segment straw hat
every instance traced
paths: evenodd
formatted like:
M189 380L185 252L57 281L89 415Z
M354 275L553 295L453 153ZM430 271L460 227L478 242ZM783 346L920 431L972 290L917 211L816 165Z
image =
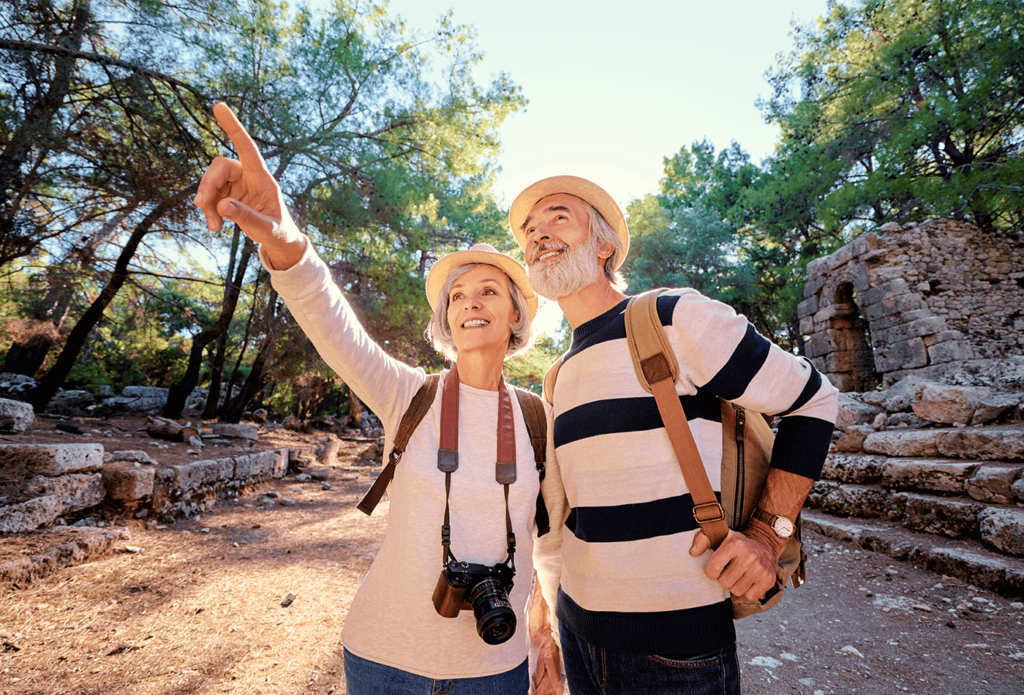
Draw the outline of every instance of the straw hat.
M620 266L629 248L629 232L625 218L617 203L604 189L585 179L574 176L564 175L546 178L536 182L525 189L515 198L510 209L509 218L511 230L520 246L525 250L527 241L525 232L521 228L534 205L543 198L560 193L572 195L585 201L598 210L618 236L623 246L623 252L619 260Z
M480 263L487 264L500 268L518 286L524 296L531 320L535 318L538 308L538 299L529 282L526 269L518 261L507 255L499 252L489 244L482 243L472 246L469 250L450 253L438 260L429 271L426 283L426 292L429 304L434 310L443 286L450 272L455 268L462 265Z

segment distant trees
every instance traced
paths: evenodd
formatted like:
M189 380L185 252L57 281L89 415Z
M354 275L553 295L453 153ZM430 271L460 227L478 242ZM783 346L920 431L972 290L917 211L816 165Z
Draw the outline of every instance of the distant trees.
M748 316L760 330L788 347L800 347L795 315L809 260L830 252L867 228L940 216L967 219L992 233L1024 233L1024 35L1024 5L1014 0L862 0L848 3L830 2L828 14L810 27L794 27L795 49L769 72L771 95L759 103L767 120L781 127L775 153L756 166L735 142L718 153L709 142L695 142L666 160L660 195L634 202L627 212L637 240L624 269L634 288L686 284L728 302Z
M205 379L215 392L206 414L217 415L219 389L231 394L229 382L251 398L268 384L286 385L315 359L264 278L259 280L252 247L231 231L212 236L190 202L199 179L212 157L231 152L207 110L216 101L229 101L258 141L293 210L352 297L369 330L401 357L413 357L426 347L420 334L424 323L423 276L434 258L483 236L503 238L501 216L489 191L501 120L525 103L515 85L502 75L483 85L474 79L471 68L479 59L472 30L443 17L434 33L414 33L377 3L336 0L321 12L264 0L162 3L130 0L0 0L0 276L3 294L20 310L5 312L9 370L44 374L31 402L41 409L72 374L86 374L80 362L104 353L88 346L109 340L122 295L158 297L166 308L179 307L181 320L162 323L168 349L178 350L177 367L157 370L173 389L165 415L177 416L193 387ZM197 312L187 302L198 295L213 303ZM246 404L237 399L227 404L236 418Z

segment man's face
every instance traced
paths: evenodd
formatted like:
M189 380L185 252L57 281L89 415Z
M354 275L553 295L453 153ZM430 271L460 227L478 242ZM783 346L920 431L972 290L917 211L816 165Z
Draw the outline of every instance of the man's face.
M550 299L557 299L578 292L601 278L603 258L599 252L597 241L589 232L590 216L582 200L567 194L556 194L542 199L533 206L522 227L527 239L525 252L531 284L538 293Z

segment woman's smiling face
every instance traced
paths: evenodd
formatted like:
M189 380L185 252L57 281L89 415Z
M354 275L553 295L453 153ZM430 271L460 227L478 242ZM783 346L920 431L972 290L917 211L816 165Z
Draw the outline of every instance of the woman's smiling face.
M456 279L448 295L448 323L459 355L470 351L493 348L503 359L511 336L511 326L519 319L512 301L508 275L496 267L485 264L479 264Z

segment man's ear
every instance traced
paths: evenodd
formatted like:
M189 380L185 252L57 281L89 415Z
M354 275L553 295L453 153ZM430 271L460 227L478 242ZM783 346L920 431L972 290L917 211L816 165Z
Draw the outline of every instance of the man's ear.
M606 260L612 256L615 249L609 242L602 241L597 244L597 257L603 261Z

